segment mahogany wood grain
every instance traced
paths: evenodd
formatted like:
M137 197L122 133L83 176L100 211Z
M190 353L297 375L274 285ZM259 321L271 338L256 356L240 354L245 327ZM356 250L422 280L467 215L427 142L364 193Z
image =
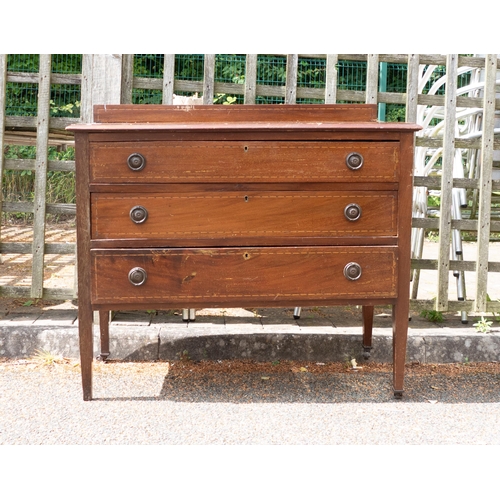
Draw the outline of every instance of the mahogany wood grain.
M193 192L189 193L140 193L123 195L98 193L92 194L92 239L124 239L195 238L205 243L212 238L225 238L250 237L255 238L280 237L287 238L293 245L298 238L330 237L397 236L397 193L373 191L369 193L353 191L335 192L257 192L233 191L220 193ZM137 214L148 214L135 223L132 214L134 207ZM344 212L353 210L352 221Z
M93 314L90 294L91 272L90 248L91 244L90 215L90 194L88 190L89 180L89 152L87 134L75 134L76 190L77 203L76 218L77 246L78 292L78 308L79 340L83 394L83 400L92 400L92 370L93 348Z
M395 395L402 396L404 383L404 369L406 357L410 292L411 256L411 227L413 180L411 165L413 165L414 136L407 134L401 134L401 162L408 167L401 169L398 212L399 236L398 246L399 254L397 294L399 299L393 307L393 374Z
M169 106L168 109L160 105L98 105L94 107L94 121L100 123L190 123L194 122L217 123L225 122L248 123L253 122L268 123L288 121L307 122L335 121L340 122L364 122L377 121L377 108L369 105L360 104L358 105L301 105L294 109L280 105L243 105L221 106L202 105L180 106Z
M415 125L407 123L380 123L376 121L377 105L183 106L119 105L94 107L96 123L72 125L76 141L79 323L83 395L85 400L92 399L92 310L100 310L102 350L109 346L108 311L118 309L186 307L235 307L333 305L359 304L363 306L363 345L371 346L373 307L378 304L393 305L393 383L395 396L402 394L408 323L413 148ZM146 158L143 170L133 171L127 165L128 156L138 152ZM134 206L144 206L149 214L144 222L134 224L129 215ZM363 166L355 171L347 168L346 157L354 151L363 156ZM360 205L362 214L358 220L348 221L343 212L349 203ZM358 279L347 279L344 269L354 262L362 269Z
M158 142L105 142L91 145L91 182L124 183L147 183L226 182L230 183L309 182L397 182L399 169L399 144L395 142L379 142L255 141L172 141ZM140 153L145 159L145 167L139 171L132 171L127 164L129 155ZM360 153L365 161L359 170L352 170L347 167L346 160L351 153Z
M396 297L397 273L397 247L375 247L267 247L180 249L126 250L92 250L92 303L97 304L131 302L144 307L163 298L171 305L189 304L191 300L204 299L207 307L224 306L227 301L234 303L235 299L248 306L261 306L272 303L277 298L288 301L291 307L303 300L314 300L320 303L330 303L337 298L358 298ZM138 286L129 282L129 272L137 267L143 269L147 276L144 284ZM345 277L344 268L353 261L361 267L361 276L353 281Z

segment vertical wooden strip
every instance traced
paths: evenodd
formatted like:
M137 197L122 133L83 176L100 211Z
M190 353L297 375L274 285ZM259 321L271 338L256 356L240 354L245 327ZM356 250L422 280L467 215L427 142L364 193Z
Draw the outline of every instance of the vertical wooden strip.
M297 84L298 56L298 54L291 54L287 55L286 70L286 76L285 99L285 104L296 104Z
M132 104L133 90L133 74L134 54L122 54L122 65L121 88L121 104Z
M378 92L378 80L379 58L378 54L367 54L367 73L366 92L366 96L365 100L366 104L377 104L378 100L377 96Z
M325 104L336 104L337 82L337 71L336 66L338 62L338 54L327 54L326 63L326 75L325 98Z
M7 54L0 54L0 187L3 185L4 150L5 115L6 103L6 92L7 70ZM0 189L0 218L2 214L2 190ZM0 254L0 263L2 263L2 259Z
M82 123L91 123L93 118L91 89L93 66L93 54L83 54L82 59L81 95L81 112L80 114Z
M213 104L214 93L215 73L215 54L205 54L204 63L204 71L203 94L203 104Z
M41 298L43 293L44 250L45 238L46 194L48 157L48 144L50 109L50 88L51 66L51 54L40 54L39 71L37 128L34 197L34 225L32 251L33 254L31 296L35 298Z
M412 180L413 151L414 139L413 134L402 134L400 136L400 159L401 163L398 202L398 247L397 292L398 300L393 306L393 360L394 390L399 391L403 390L404 369L406 357L409 310L409 305L411 262L411 223L412 191L413 187Z
M418 86L419 64L419 54L409 54L407 68L407 80L406 103L406 122L415 123L417 120L418 96Z
M418 99L419 67L419 54L408 54L407 73L406 99L405 122L416 123L417 119ZM421 243L423 243L423 228L412 228L412 258L421 258ZM420 274L420 269L414 269L412 276L412 292L411 299L417 299ZM423 188L417 188L413 192L413 201L417 202L418 195ZM413 216L419 216L417 211Z
M483 114L483 125L481 149L481 160L479 180L480 184L477 240L476 283L476 289L475 312L486 312L488 268L488 251L490 236L490 226L491 208L493 155L494 143L495 107L496 90L495 92L495 84L497 69L497 56L491 54L486 56L485 63L485 80Z
M456 100L457 96L458 54L447 55L446 73L447 77L446 86L444 118L445 122L444 127L441 186L439 233L439 254L436 311L446 311L448 307L448 294L449 272L452 200L453 170L455 151Z
M92 400L92 371L93 349L93 315L91 303L91 274L90 243L91 239L90 228L90 195L88 190L89 182L89 155L88 136L84 133L77 133L75 139L76 195L76 227L78 246L77 260L78 270L78 314L80 361L82 379L83 395L84 400Z
M122 97L122 75L123 69L122 64L123 60L122 55L116 54L84 54L82 62L82 95L81 116L83 123L91 123L94 121L93 116L93 108L94 104L120 104ZM125 63L125 67L128 67L128 63Z
M257 54L247 54L246 57L245 83L244 90L244 104L255 104L256 98L256 92L257 70Z
M174 86L175 68L175 54L165 54L164 57L163 85L162 103L165 104L169 104L169 105L173 103Z

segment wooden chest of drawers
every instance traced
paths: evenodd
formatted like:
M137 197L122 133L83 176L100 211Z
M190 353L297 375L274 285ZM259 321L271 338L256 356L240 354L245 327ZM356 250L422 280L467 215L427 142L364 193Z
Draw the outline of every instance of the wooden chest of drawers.
M418 127L411 124L383 124L376 122L376 105L189 106L120 105L95 107L95 124L71 126L76 139L79 322L83 396L86 401L92 399L92 310L171 308L293 306L358 304L364 306L365 344L371 342L371 318L374 304L393 304L394 395L402 395L406 346L409 296L413 147L413 136Z

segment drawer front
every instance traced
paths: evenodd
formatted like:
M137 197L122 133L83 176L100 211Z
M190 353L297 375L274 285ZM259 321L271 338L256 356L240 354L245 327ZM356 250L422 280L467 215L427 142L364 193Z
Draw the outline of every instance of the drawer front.
M92 250L92 303L97 304L134 304L145 306L155 303L163 303L171 307L177 305L187 307L194 303L215 307L227 304L258 305L289 302L296 305L302 301L323 301L339 299L396 298L397 247L373 247L353 247L251 247L227 249L213 248L195 249L127 250Z
M155 239L196 238L202 240L213 238L244 237L281 237L296 238L319 237L397 236L397 197L395 192L377 192L369 193L361 191L330 192L322 191L300 192L225 192L145 194L120 194L92 193L92 239Z
M173 141L153 142L98 142L90 144L90 182L117 183L174 183L197 182L209 183L232 182L348 182L354 181L373 182L397 182L399 167L399 144L395 142L356 142L248 141Z

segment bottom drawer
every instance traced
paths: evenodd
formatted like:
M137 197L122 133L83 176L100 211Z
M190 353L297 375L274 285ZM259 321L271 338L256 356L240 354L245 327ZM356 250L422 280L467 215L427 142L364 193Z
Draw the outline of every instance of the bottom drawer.
M181 306L188 307L193 304L215 307L232 304L249 305L284 304L289 300L291 304L300 305L300 300L318 303L336 299L373 298L396 298L397 247L373 246L367 247L268 247L181 249L114 250L92 250L92 304L137 304L138 307L161 303L169 307Z

